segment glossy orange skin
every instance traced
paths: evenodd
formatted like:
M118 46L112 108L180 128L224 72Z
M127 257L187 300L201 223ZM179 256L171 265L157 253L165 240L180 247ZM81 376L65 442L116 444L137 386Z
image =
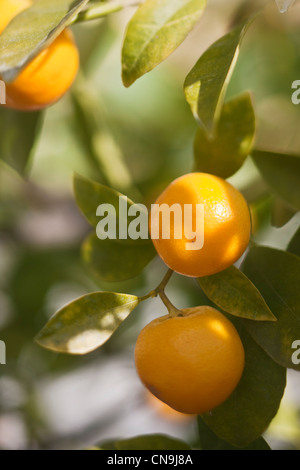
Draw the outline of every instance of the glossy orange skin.
M175 204L180 204L183 213L185 204L192 204L194 209L196 204L204 204L204 243L202 248L196 251L186 249L187 240L184 236L180 239L175 239L173 232L173 219L171 219L171 239L163 239L161 235L158 239L151 238L158 253L169 268L185 276L200 277L210 275L222 271L239 259L246 249L250 239L251 227L251 221L249 208L242 194L230 184L223 179L213 175L204 173L190 173L176 179L167 187L157 199L155 204L167 204L171 206ZM151 216L150 218L150 234L151 232Z
M6 106L12 108L20 110L32 111L42 109L58 101L68 90L71 86L77 74L79 67L79 54L71 31L67 29L62 32L50 46L45 49L32 61L27 66L12 83L6 83ZM13 18L22 11L31 5L31 1L25 0L0 0L0 32L2 32Z
M141 380L151 393L168 405L179 412L190 414L198 414L210 411L225 401L231 394L238 384L243 373L245 358L244 349L238 333L232 323L223 315L212 307L203 306L183 310L183 317L176 317L164 316L153 321L142 330L136 343L135 354L136 369Z

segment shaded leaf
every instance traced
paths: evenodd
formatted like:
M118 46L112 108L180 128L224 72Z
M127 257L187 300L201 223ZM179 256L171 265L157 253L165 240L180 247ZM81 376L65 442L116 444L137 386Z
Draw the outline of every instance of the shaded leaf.
M133 190L133 182L129 171L124 160L124 156L120 147L113 136L103 116L103 112L99 103L97 93L81 72L77 78L76 85L72 90L72 96L74 108L74 117L76 121L78 129L76 136L84 150L87 160L89 160L93 174L100 174L103 182L118 190L127 192Z
M189 450L191 449L188 444L176 438L171 437L163 434L148 434L127 439L112 441L108 441L101 443L96 447L106 450Z
M290 241L288 247L288 251L295 254L300 257L300 226Z
M40 0L34 3L30 8L25 10L15 17L0 36L0 74L6 82L13 81L25 66L42 50L54 41L63 30L85 5L89 0Z
M213 134L215 123L219 119L221 112L227 87L233 72L239 53L240 45L249 24L249 20L243 23L211 45L207 51L203 54L187 76L184 85L185 96L190 106L194 116L201 126L209 132L209 134Z
M206 132L203 128L199 127L197 131L194 143L194 154L196 167L196 171L211 173L225 179L233 175L240 168L251 151L253 143L255 131L255 116L250 94L246 93L231 100L225 104L222 110L219 121L216 127L216 131L213 137L209 139Z
M300 209L300 191L296 189L300 187L300 156L294 155L280 154L278 153L256 150L252 152L252 157L255 163L267 184L269 185L272 190L295 208Z
M297 212L281 199L275 197L273 200L271 219L271 224L276 227L280 227L284 226L295 214Z
M124 85L128 87L136 80L143 75L151 70L170 55L183 41L199 19L203 12L206 4L206 0L146 0L139 7L128 25L123 46L122 55L122 76Z
M31 112L29 113L19 112L5 108L0 108L0 159L22 174L26 172L34 147L35 142L38 137L42 122L42 113L38 112Z
M200 446L202 450L271 450L269 446L262 436L258 438L245 447L241 449L231 445L225 441L221 439L208 427L200 416L198 416L198 424L199 438Z
M94 273L99 279L107 282L114 281L123 281L137 276L151 260L157 254L152 243L144 244L122 243L112 240L99 240L95 234L91 234L84 243L82 249L82 255L84 260Z
M286 382L286 369L276 363L257 345L246 331L242 330L240 334L245 350L245 367L243 375L240 382L235 390L229 398L221 405L209 413L204 414L202 417L204 421L219 438L236 447L244 448L260 437L276 414L278 410L284 391Z
M277 322L273 323L264 323L257 326L256 322L245 320L245 326L257 343L277 362L283 366L300 370L300 365L296 365L292 363L292 344L294 340L300 339L300 291L299 287L300 273L300 258L290 253L271 248L254 246L250 249L249 253L244 262L243 270L256 286L263 296L271 310L277 318Z
M106 292L95 292L81 297L70 303L61 309L52 317L41 331L36 338L37 343L46 348L58 352L73 354L86 354L103 345L139 303L138 297L131 295Z
M131 219L127 215L129 208L134 205L134 202L119 192L104 185L78 175L74 175L74 193L77 204L86 218L92 226L96 227L100 221L100 217L96 214L98 206L101 204L108 204L114 207L116 214L117 236L118 239L123 242L131 242L128 240L121 240L118 238L120 225L127 229ZM140 239L131 241L134 245L142 241L143 244L150 243L150 240L145 240Z
M234 265L225 270L214 275L198 278L198 282L208 298L225 311L233 315L258 321L277 321L262 296L251 281L238 269Z

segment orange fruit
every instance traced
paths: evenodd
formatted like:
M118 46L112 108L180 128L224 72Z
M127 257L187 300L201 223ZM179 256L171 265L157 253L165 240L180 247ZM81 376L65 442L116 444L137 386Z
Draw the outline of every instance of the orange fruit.
M157 252L169 268L185 276L198 277L210 275L221 271L230 266L241 257L250 240L251 222L249 208L242 194L230 184L223 179L212 174L198 173L190 173L176 179L168 186L156 200L155 205L167 204L170 208L175 204L179 205L183 215L187 204L192 207L192 214L193 230L200 238L200 232L203 232L203 245L198 249L191 249L193 241L190 236L186 236L185 231L186 227L182 218L180 222L182 229L182 238L176 238L174 217L170 217L170 238L163 238L161 219L156 214L152 205L150 220L150 234ZM203 225L196 225L196 205L202 205L204 211L202 219ZM153 232L153 226L157 231L155 236Z
M148 324L139 334L135 349L135 361L138 374L142 382L152 394L177 411L190 414L199 414L212 410L226 400L231 394L238 384L243 372L245 358L243 345L233 324L222 314L214 308L207 306L202 306L182 310L182 316L172 317L168 315L156 319Z
M59 100L68 90L71 86L77 74L79 66L79 54L72 33L69 29L65 29L56 39L52 44L39 53L37 57L31 61L12 83L6 83L6 106L15 109L32 111L45 108ZM32 2L28 0L0 0L0 32L2 32L13 18L22 11L30 6Z

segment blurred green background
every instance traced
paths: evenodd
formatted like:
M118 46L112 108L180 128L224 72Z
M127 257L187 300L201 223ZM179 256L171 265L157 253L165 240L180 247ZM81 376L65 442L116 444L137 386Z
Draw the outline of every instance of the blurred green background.
M5 341L7 348L7 365L0 365L0 449L37 449L84 448L102 440L134 436L138 434L161 432L180 437L197 446L196 420L160 408L159 402L152 401L135 374L133 352L138 331L151 319L164 313L164 308L158 300L150 300L135 310L104 347L85 357L70 357L45 351L33 342L34 336L56 310L69 301L85 293L95 290L109 290L143 295L155 286L166 270L161 261L154 259L140 277L127 282L112 284L99 283L86 268L80 259L80 246L90 229L75 204L72 192L72 174L76 172L107 184L149 204L172 179L193 169L193 140L197 127L182 93L183 79L204 50L243 16L247 10L266 6L263 13L251 27L243 43L240 57L229 88L228 97L248 89L252 91L258 120L256 144L279 151L300 152L300 108L291 103L292 82L300 78L300 1L288 14L280 15L273 1L211 0L200 23L184 43L166 62L125 90L121 82L120 52L124 30L133 9L74 28L82 59L82 71L72 91L61 101L44 114L42 128L32 156L30 171L25 181L5 164L0 164L0 339ZM299 214L295 215L270 193L252 162L249 158L242 169L229 180L245 194L251 206L254 225L254 239L271 246L285 248L299 225ZM300 449L300 379L296 372L290 371L285 395L278 415L266 433L266 439L275 449ZM195 282L175 275L167 290L171 298L178 307L194 306L206 302Z

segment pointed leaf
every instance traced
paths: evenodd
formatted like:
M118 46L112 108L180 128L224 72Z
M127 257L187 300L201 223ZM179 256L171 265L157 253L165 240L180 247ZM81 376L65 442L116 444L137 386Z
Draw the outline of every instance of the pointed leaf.
M239 53L241 42L247 29L250 21L245 22L214 43L200 58L196 64L189 73L186 78L184 86L185 95L195 118L199 123L205 129L212 135L214 130L215 123L219 119L227 87L233 72Z
M81 297L70 303L61 309L52 317L41 331L36 338L37 343L46 348L57 352L82 355L88 353L103 345L139 303L139 298L132 295L112 293L110 292L95 292Z
M300 370L300 365L293 364L292 359L292 343L296 340L300 339L300 291L299 287L300 273L300 258L290 253L266 247L261 247L255 246L250 249L249 253L244 262L243 270L256 286L263 296L271 310L277 318L277 322L273 323L263 323L258 326L256 322L244 320L247 329L255 340L274 360L283 366Z
M120 225L128 228L131 218L127 216L129 208L134 205L134 202L119 192L104 185L78 175L74 175L74 193L77 204L86 218L92 226L96 227L100 220L100 216L96 214L98 206L101 204L108 204L114 207L116 215L117 239L122 243L131 243L134 245L140 244L144 245L151 244L150 238L133 240L128 239L122 240L118 238Z
M206 0L146 0L140 6L129 23L127 29L122 52L122 71L123 83L127 87L140 77L151 70L170 55L183 41L199 19L203 12L206 4Z
M25 66L42 50L54 41L63 30L87 3L89 0L40 0L33 3L31 7L25 10L15 17L0 36L0 74L6 82L13 81Z
M233 446L219 438L205 423L202 418L198 415L198 427L200 440L200 445L202 450L271 450L269 446L265 440L261 437L260 437L242 449Z
M234 265L219 273L210 276L199 278L198 282L208 298L225 311L233 315L258 321L276 321L276 319L270 310L260 293L249 279L238 269Z
M253 159L264 179L273 191L294 207L300 210L300 191L295 189L300 187L300 156L296 155L280 154L278 153L255 150L252 154Z
M82 249L82 255L84 260L98 278L101 280L109 282L116 281L123 281L137 276L153 258L157 254L152 243L146 244L119 243L118 241L108 240L99 240L95 234L91 234L84 243Z
M194 145L194 154L196 166L196 171L211 173L225 179L233 175L240 168L251 151L254 139L255 129L255 116L250 94L246 93L227 102L224 106L213 138L209 139L204 129L199 127L196 134Z
M235 447L244 448L260 437L276 414L278 410L284 391L286 382L286 369L275 363L252 339L243 329L240 333L245 349L245 367L243 375L240 382L235 390L229 398L221 405L209 413L204 414L202 417L206 423L218 437Z
M0 158L6 163L23 175L26 171L33 151L35 142L38 137L42 122L42 114L39 112L29 112L31 113L18 112L10 109L2 108L0 112Z

